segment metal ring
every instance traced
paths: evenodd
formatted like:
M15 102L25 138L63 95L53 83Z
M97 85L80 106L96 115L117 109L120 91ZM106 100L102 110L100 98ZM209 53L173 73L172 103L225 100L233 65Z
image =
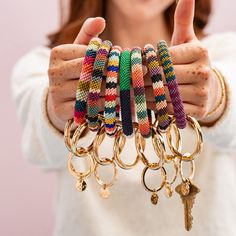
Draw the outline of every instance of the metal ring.
M114 154L112 158L100 158L98 152L99 147L103 141L106 135L106 127L104 123L103 125L101 125L98 131L96 136L95 137L93 144L93 153L92 151L93 157L98 164L102 165L106 165L110 163L110 161L113 161L114 159Z
M98 163L95 163L94 174L95 178L99 185L109 187L111 187L114 183L116 181L118 172L115 162L109 159L105 160L108 162L104 165L107 165L112 164L114 169L114 174L110 182L106 183L102 181L98 174L97 170L99 165Z
M79 125L77 129L76 129L72 138L71 147L71 151L74 155L78 156L78 157L87 155L92 149L93 147L94 140L86 147L77 147L77 144L81 136L84 132L88 131L88 124L89 123L85 122L81 125Z
M176 144L175 146L178 151L181 152L182 144L181 146L182 141L180 132L176 125L173 125L174 122L175 124L175 117L171 115L169 115L169 121L170 121L169 125L165 131L159 128L158 122L157 118L154 123L154 127L159 130L160 133L166 134L167 132L171 133L172 128L173 128L175 136ZM167 162L171 161L177 157L175 156L177 155L173 154L166 153L165 156L165 161Z
M89 170L85 172L80 172L76 170L72 162L72 160L74 157L78 157L73 154L74 153L69 153L68 160L68 169L71 174L76 178L79 180L84 179L90 176L93 172L95 167L94 164L93 158L89 155L86 156L89 158L91 164Z
M145 181L145 176L148 169L150 169L149 167L145 167L143 170L142 175L142 182L146 191L151 192L157 192L161 190L164 186L166 182L167 174L166 176L166 171L164 167L161 167L161 173L163 177L161 184L159 187L160 188L154 189L152 189L148 187ZM155 171L157 171L156 169Z
M167 179L166 182L167 183L171 185L174 183L177 178L178 174L178 170L179 170L177 162L174 158L173 160L172 158L171 163L173 163L174 171L175 173L172 179L170 180Z
M180 158L179 163L179 170L180 176L183 182L186 182L188 180L192 180L194 176L195 172L195 164L194 160L192 160L190 161L191 165L191 172L189 176L187 177L184 176L183 171L183 162Z
M154 162L156 163L150 162L149 162L144 153L144 149L140 143L136 142L136 149L138 153L141 157L141 159L145 166L149 167L148 168L156 170L161 168L162 167L164 163L165 153L165 147L163 139L161 135L157 129L155 127L151 126L152 143L156 156L158 156L159 160L159 162Z
M136 166L141 158L141 156L137 153L136 159L132 162L134 163L127 164L122 161L120 157L126 142L126 138L121 127L118 130L116 136L115 134L114 147L114 157L116 162L118 166L125 170L130 169ZM133 123L133 125L135 132L135 143L140 143L141 145L145 145L145 143L144 139L139 132L137 123ZM145 146L143 146L143 148L144 150ZM119 125L120 126L119 122L117 125ZM138 140L142 140L143 141L138 141Z
M187 115L186 118L191 127L193 128L196 134L197 138L197 144L195 150L192 154L188 153L185 153L183 154L177 149L172 140L172 137L170 131L169 129L166 134L167 138L167 142L169 147L174 155L182 160L187 161L189 161L194 160L197 155L201 152L203 144L203 138L200 125L198 123L196 119L192 117ZM172 125L177 125L173 123Z
M74 132L72 135L72 128L74 124L74 123L73 119L71 119L67 121L64 129L64 139L65 145L68 150L68 151L72 152L72 139Z

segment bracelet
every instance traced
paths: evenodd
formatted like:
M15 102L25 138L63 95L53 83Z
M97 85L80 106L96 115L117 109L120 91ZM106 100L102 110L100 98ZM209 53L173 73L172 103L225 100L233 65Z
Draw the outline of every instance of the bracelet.
M143 78L142 63L142 57L141 48L136 47L132 49L131 54L131 61L132 81L134 93L134 98L136 111L138 122L140 132L142 136L146 138L150 136L150 127L148 117L146 100L144 82Z
M82 66L81 73L76 93L76 99L74 113L74 120L75 124L80 125L84 123L85 122L86 108L87 100L90 84L91 77L93 69L93 67L96 55L101 43L101 39L97 38L93 38L89 43L88 47L87 48L84 60Z
M131 67L130 50L131 49L124 49L122 53L121 52L120 63L120 99L121 111L122 125L123 133L127 136L131 136L133 133L133 129L132 118L131 109L130 88L130 79L131 75L130 71Z
M106 133L111 136L115 134L116 130L116 106L117 88L117 84L119 69L119 63L121 51L121 48L117 46L114 46L111 50L108 61L107 72L106 86L105 93L105 107L104 111L105 125Z
M112 48L112 44L110 41L106 40L107 41L103 41L97 53L94 64L90 86L88 97L88 125L91 131L97 131L99 122L98 121L99 105L98 103L100 98L100 94L102 81L103 72L104 72L107 61L108 56L111 46Z
M167 44L164 40L161 40L158 44L158 49L161 63L163 67L164 74L166 78L167 85L169 90L171 100L173 107L176 120L177 127L180 129L184 129L186 126L186 115L184 109L183 103L179 92L178 85L174 71L173 65L169 52Z
M162 79L161 71L155 49L154 48L151 44L147 44L144 48L144 53L146 57L147 64L152 82L154 96L155 98L157 113L158 125L161 131L165 131L168 127L170 123L170 122L167 109L167 104L164 86Z
M208 117L217 111L218 109L222 104L226 95L226 91L225 86L224 77L222 75L216 68L212 67L212 69L216 75L220 82L221 88L221 98L216 107L206 115Z

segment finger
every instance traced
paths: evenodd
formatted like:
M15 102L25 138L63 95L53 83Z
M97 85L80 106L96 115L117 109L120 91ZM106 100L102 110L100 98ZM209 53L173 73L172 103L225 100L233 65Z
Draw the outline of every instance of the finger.
M73 44L63 44L65 45L60 45L52 49L51 54L51 61L59 61L63 60L64 61L76 59L82 57L84 57L87 47L88 46L83 45Z
M208 81L210 70L210 68L206 66L204 66L198 63L192 63L194 64L178 65L174 65L174 69L176 77L176 79L179 85L190 85L201 84L203 85L207 83ZM152 86L152 81L148 72L147 74L144 78L145 86ZM166 79L162 70L161 69L162 79L165 86L167 85L166 80Z
M169 50L173 64L175 65L190 64L194 62L195 62L203 57L205 57L207 53L206 49L201 45L197 43L184 43L186 44L182 44L170 47Z
M183 102L184 102L195 105L203 105L204 101L206 101L207 97L207 94L205 90L196 86L192 85L183 85L179 86L179 91ZM146 97L147 102L155 102L155 99L153 93L153 88L151 87L145 87L145 91ZM171 102L171 101L168 88L165 85L165 93L167 102Z
M84 58L78 58L76 59L62 62L59 66L50 67L49 71L48 69L48 73L50 80L50 85L57 84L62 81L64 81L72 79L78 79L80 76L82 65Z
M186 114L191 116L198 120L202 120L200 119L204 118L205 114L206 113L204 108L191 104L185 103L183 103L185 112L186 112ZM174 115L173 107L171 103L168 103L167 106L168 113L171 115Z
M84 23L81 29L74 42L75 44L79 44L88 45L89 41L94 37L96 37L104 31L105 27L105 20L101 17L97 17L95 18L88 18Z
M193 22L194 18L195 4L195 0L179 0L179 1L176 8L174 19L174 31L172 36L172 40L171 45L176 45L184 43L193 41L197 39L194 30Z

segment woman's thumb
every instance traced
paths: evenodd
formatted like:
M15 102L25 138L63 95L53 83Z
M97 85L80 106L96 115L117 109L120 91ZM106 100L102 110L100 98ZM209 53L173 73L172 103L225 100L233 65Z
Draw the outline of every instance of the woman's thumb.
M74 43L79 44L87 45L92 38L95 37L96 37L104 31L106 24L105 19L101 17L96 17L94 18L88 18L84 23L81 28L81 29L76 38L74 42Z

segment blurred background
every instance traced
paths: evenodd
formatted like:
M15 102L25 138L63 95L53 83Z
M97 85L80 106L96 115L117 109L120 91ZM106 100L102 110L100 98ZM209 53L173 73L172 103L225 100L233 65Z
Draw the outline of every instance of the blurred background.
M0 0L0 27L1 31L0 42L0 69L1 75L0 98L1 121L0 146L0 235L5 236L24 236L28 235L39 236L47 236L52 235L53 223L53 203L54 193L56 189L56 180L53 173L46 173L28 163L21 154L20 140L21 132L19 125L16 119L15 108L11 98L10 83L11 70L17 60L31 49L40 45L47 45L47 40L46 35L51 32L57 29L59 22L59 11L58 0L43 0L39 1L27 0L10 0L12 1ZM228 31L236 31L236 23L235 16L236 2L233 0L214 0L214 10L211 21L206 31L210 33Z

